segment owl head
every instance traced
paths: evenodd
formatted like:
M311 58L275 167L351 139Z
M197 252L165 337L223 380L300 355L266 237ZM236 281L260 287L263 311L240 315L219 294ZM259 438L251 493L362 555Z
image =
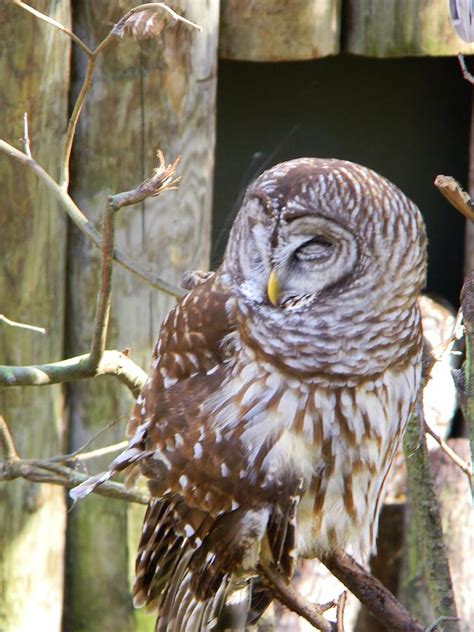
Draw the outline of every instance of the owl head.
M257 336L273 322L288 337L310 326L315 344L321 352L321 340L329 341L334 332L350 346L356 344L364 357L379 342L383 347L382 332L401 333L393 324L395 320L409 318L425 281L426 265L426 241L423 221L417 207L394 185L373 171L351 162L332 159L303 158L279 164L265 172L248 188L231 232L222 267L244 316L259 324L252 335ZM372 339L361 340L362 328L372 326Z

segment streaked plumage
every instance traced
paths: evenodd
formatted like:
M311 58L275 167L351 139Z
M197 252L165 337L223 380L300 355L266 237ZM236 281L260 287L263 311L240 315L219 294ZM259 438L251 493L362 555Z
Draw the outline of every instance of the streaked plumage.
M130 447L112 463L111 472L126 469L130 480L139 472L148 477L153 499L146 515L136 563L135 602L158 611L157 630L176 632L213 629L225 602L243 600L238 616L250 608L252 619L259 616L270 600L262 586L246 590L258 559L275 566L290 579L297 557L312 557L338 547L364 557L374 546L383 484L415 400L420 379L422 339L417 299L425 280L425 237L419 210L396 187L372 171L347 161L306 159L282 163L262 174L249 188L231 232L223 263L215 274L188 278L190 291L165 318L154 352L150 374L129 423ZM79 489L81 495L103 478Z

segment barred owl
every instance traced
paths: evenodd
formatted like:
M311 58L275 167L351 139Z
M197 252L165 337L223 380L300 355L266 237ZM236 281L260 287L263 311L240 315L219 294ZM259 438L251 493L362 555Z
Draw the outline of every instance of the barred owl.
M130 445L112 464L109 472L81 487L75 495L83 495L115 472L126 469L130 480L140 473L147 477L152 499L147 509L136 562L135 603L158 612L156 630L171 632L211 629L233 603L245 601L247 614L240 627L257 619L272 599L255 575L258 562L271 565L289 580L297 558L311 558L339 548L364 557L374 546L384 483L415 401L420 381L422 337L417 299L425 280L425 233L420 211L399 189L373 171L346 161L306 158L286 162L267 170L249 187L231 231L223 262L216 272L201 276L165 318L153 355L150 373L129 421Z

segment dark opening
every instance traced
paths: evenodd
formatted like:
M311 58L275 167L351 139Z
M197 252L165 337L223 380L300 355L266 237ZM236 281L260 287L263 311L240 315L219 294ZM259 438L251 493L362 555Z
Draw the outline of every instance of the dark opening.
M240 195L248 183L264 169L278 162L301 156L337 157L355 161L374 169L394 182L421 208L428 226L430 265L428 287L456 305L462 281L464 238L464 219L442 198L432 184L437 174L448 174L467 184L471 87L462 78L456 58L411 58L378 60L341 55L336 57L308 62L269 64L221 61L219 65L217 136L213 230L213 265L219 263Z

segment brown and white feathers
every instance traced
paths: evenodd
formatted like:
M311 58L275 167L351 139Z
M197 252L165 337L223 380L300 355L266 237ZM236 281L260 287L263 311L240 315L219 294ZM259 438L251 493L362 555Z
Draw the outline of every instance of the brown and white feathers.
M233 225L223 263L215 273L192 279L191 290L165 318L153 355L151 371L130 419L130 447L112 463L110 474L126 468L129 478L141 473L148 477L152 499L145 518L136 566L135 601L158 611L157 630L171 632L212 629L237 604L233 630L259 616L271 598L260 585L250 592L257 562L269 563L290 579L297 557L313 557L332 549L344 549L362 557L374 547L383 485L416 398L420 379L422 339L417 299L425 280L425 233L420 211L394 185L370 170L350 162L306 158L283 163L262 174L247 190L241 209ZM82 496L103 480L104 475L75 492Z

